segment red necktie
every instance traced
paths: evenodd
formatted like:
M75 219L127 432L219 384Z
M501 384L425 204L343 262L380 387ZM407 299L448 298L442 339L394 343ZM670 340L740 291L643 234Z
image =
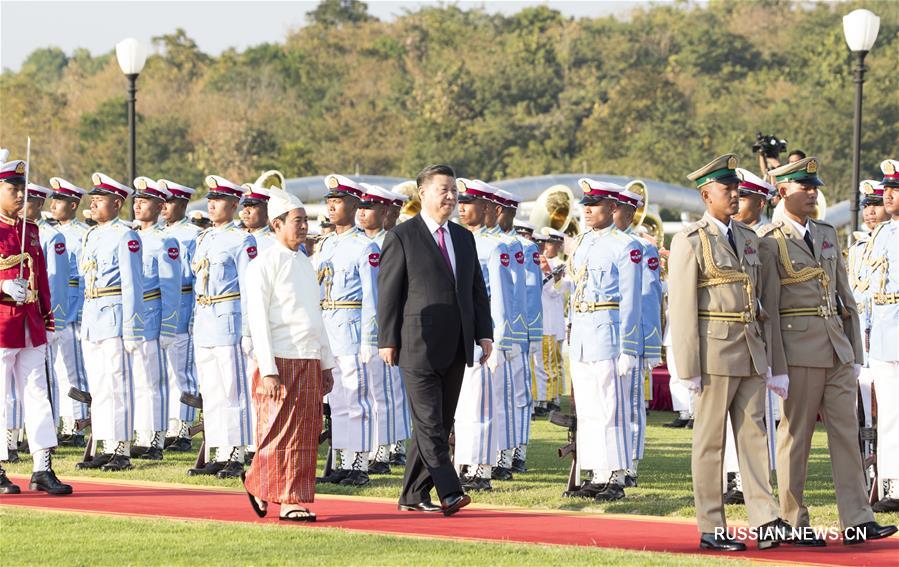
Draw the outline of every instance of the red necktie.
M445 242L445 238L444 234L447 230L443 227L439 227L437 230L437 243L444 260L452 275L453 272L452 265Z

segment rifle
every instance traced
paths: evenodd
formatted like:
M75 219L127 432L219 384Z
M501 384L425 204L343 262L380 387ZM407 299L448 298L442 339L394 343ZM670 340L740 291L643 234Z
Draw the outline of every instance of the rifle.
M204 422L202 419L195 425L189 427L188 434L191 438L199 433L203 432L203 440L199 449L195 463L195 468L203 468L206 464L206 444ZM180 402L190 407L196 408L202 412L203 404L202 396L192 394L188 392L182 392L180 398Z
M568 429L568 443L557 450L559 458L563 459L571 454L572 460L569 472L567 488L564 494L573 493L580 489L580 471L577 459L576 432L577 432L577 419L576 415L564 414L558 411L554 410L549 413L548 421L552 423Z
M859 433L862 450L863 464L863 468L865 472L865 476L870 479L869 503L872 505L880 500L882 487L880 486L877 462L877 402L875 389L872 382L871 401L872 427L868 428L860 427Z
M327 477L331 475L333 471L333 451L331 413L331 409L329 403L323 403L323 417L324 421L323 425L323 429L320 433L319 438L319 446L327 441L328 447L326 460L323 471L323 477Z
M564 272L566 268L566 264L562 263L545 276L541 284L544 285L552 279Z
M89 409L92 402L92 397L90 393L85 391L80 390L75 387L70 387L68 397L74 400L85 404ZM83 462L89 462L93 460L93 456L95 452L93 442L93 437L92 433L86 438L85 449L83 455ZM84 431L87 427L91 425L91 417L83 419L79 419L75 421L75 429L77 433Z

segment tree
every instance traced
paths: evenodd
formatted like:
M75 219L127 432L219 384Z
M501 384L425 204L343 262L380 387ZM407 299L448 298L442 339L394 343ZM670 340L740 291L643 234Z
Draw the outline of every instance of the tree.
M326 27L337 27L346 24L353 24L376 21L374 17L368 14L368 7L366 3L358 0L322 0L315 9L306 13L307 21L312 24L317 24Z

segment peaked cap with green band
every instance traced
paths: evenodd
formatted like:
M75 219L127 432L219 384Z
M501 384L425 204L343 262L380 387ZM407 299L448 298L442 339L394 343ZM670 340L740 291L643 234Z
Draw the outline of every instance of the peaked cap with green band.
M816 157L808 157L793 163L788 163L769 171L769 176L774 179L775 184L793 181L808 185L821 186L825 184L818 176L819 163Z
M686 177L695 183L697 188L700 188L706 184L712 182L716 182L724 184L739 184L741 180L735 171L738 162L736 154L726 154L716 158L712 161L701 168L691 173Z

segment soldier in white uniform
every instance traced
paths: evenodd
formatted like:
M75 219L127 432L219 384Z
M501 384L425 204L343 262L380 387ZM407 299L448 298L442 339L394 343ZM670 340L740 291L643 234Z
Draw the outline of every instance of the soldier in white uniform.
M247 374L245 363L253 348L246 320L241 314L245 312L246 296L243 292L247 265L257 256L256 240L253 236L237 228L233 221L243 190L240 186L219 176L211 175L205 179L208 188L208 210L213 226L199 234L192 265L195 277L195 294L194 329L195 353L200 392L202 396L207 451L211 457L213 447L217 450L214 460L209 457L205 466L188 470L188 475L214 475L219 478L236 478L242 474L246 448L251 443L253 427L250 405L250 378Z
M66 253L69 262L68 301L65 324L57 328L58 340L49 355L59 386L59 411L61 424L59 441L61 445L84 446L84 435L76 430L76 420L82 420L88 417L87 405L68 396L71 387L87 393L88 387L81 344L81 320L84 297L84 281L79 269L83 238L89 228L87 224L77 219L77 210L85 190L60 177L52 177L49 184L55 190L51 197L50 210L56 223L55 228L65 236Z
M132 368L134 354L141 346L144 309L142 263L142 245L139 235L117 217L133 189L101 173L94 173L92 177L94 188L90 191L92 219L98 223L89 230L84 237L80 269L84 282L85 297L82 330L82 347L91 397L91 427L95 453L101 441L105 443L104 452L75 466L79 468L100 468L105 471L120 471L132 468L130 451L134 428L134 383Z
M535 411L537 415L547 415L549 410L559 410L565 381L562 349L566 334L565 305L571 290L571 280L564 277L566 265L560 255L566 234L546 226L539 237L545 240L543 247L544 269L542 296L543 318L543 332L541 352L535 353L533 389L536 402Z
M138 176L133 182L137 192L134 197L134 228L139 232L143 248L144 307L142 339L140 347L134 354L133 369L135 398L134 404L136 438L133 454L143 459L162 460L164 439L168 425L170 394L165 351L174 345L177 330L182 296L181 282L180 243L158 224L160 213L169 194L152 179Z
M195 252L197 237L202 230L186 218L186 207L195 189L161 178L156 184L167 192L167 197L161 214L164 220L163 230L178 241L180 249L181 279L180 301L177 325L173 342L164 351L169 392L168 424L165 442L165 450L179 452L192 450L188 429L196 417L196 409L181 402L181 395L185 393L196 396L199 390L194 357L194 348L192 332L194 302L194 276L191 266Z
M643 337L641 325L642 264L643 250L640 243L614 226L613 217L621 186L584 178L578 181L583 191L584 219L589 230L581 235L568 263L568 275L573 282L570 311L571 330L570 347L571 369L578 424L577 435L578 463L582 469L592 470L593 478L578 491L577 496L593 496L599 503L624 498L627 470L632 469L631 382L642 349Z
M332 449L335 453L334 463L339 461L339 468L321 481L349 486L362 486L370 482L368 473L369 455L374 446L374 416L371 383L381 379L379 374L384 367L377 353L377 275L380 262L380 248L355 225L356 211L364 192L362 187L347 177L331 174L326 178L328 214L336 230L321 240L313 259L320 285L323 319L337 366L334 370L334 387L328 396L332 423Z
M375 423L374 430L376 450L372 452L369 474L389 474L391 453L411 435L411 420L401 373L398 367L388 365L379 359L369 363L373 365L381 363L382 367L375 375L381 379L370 381L372 397L374 404ZM358 225L378 246L379 251L386 232L384 226L389 212L399 196L379 186L361 183L365 193L362 197L357 214Z

